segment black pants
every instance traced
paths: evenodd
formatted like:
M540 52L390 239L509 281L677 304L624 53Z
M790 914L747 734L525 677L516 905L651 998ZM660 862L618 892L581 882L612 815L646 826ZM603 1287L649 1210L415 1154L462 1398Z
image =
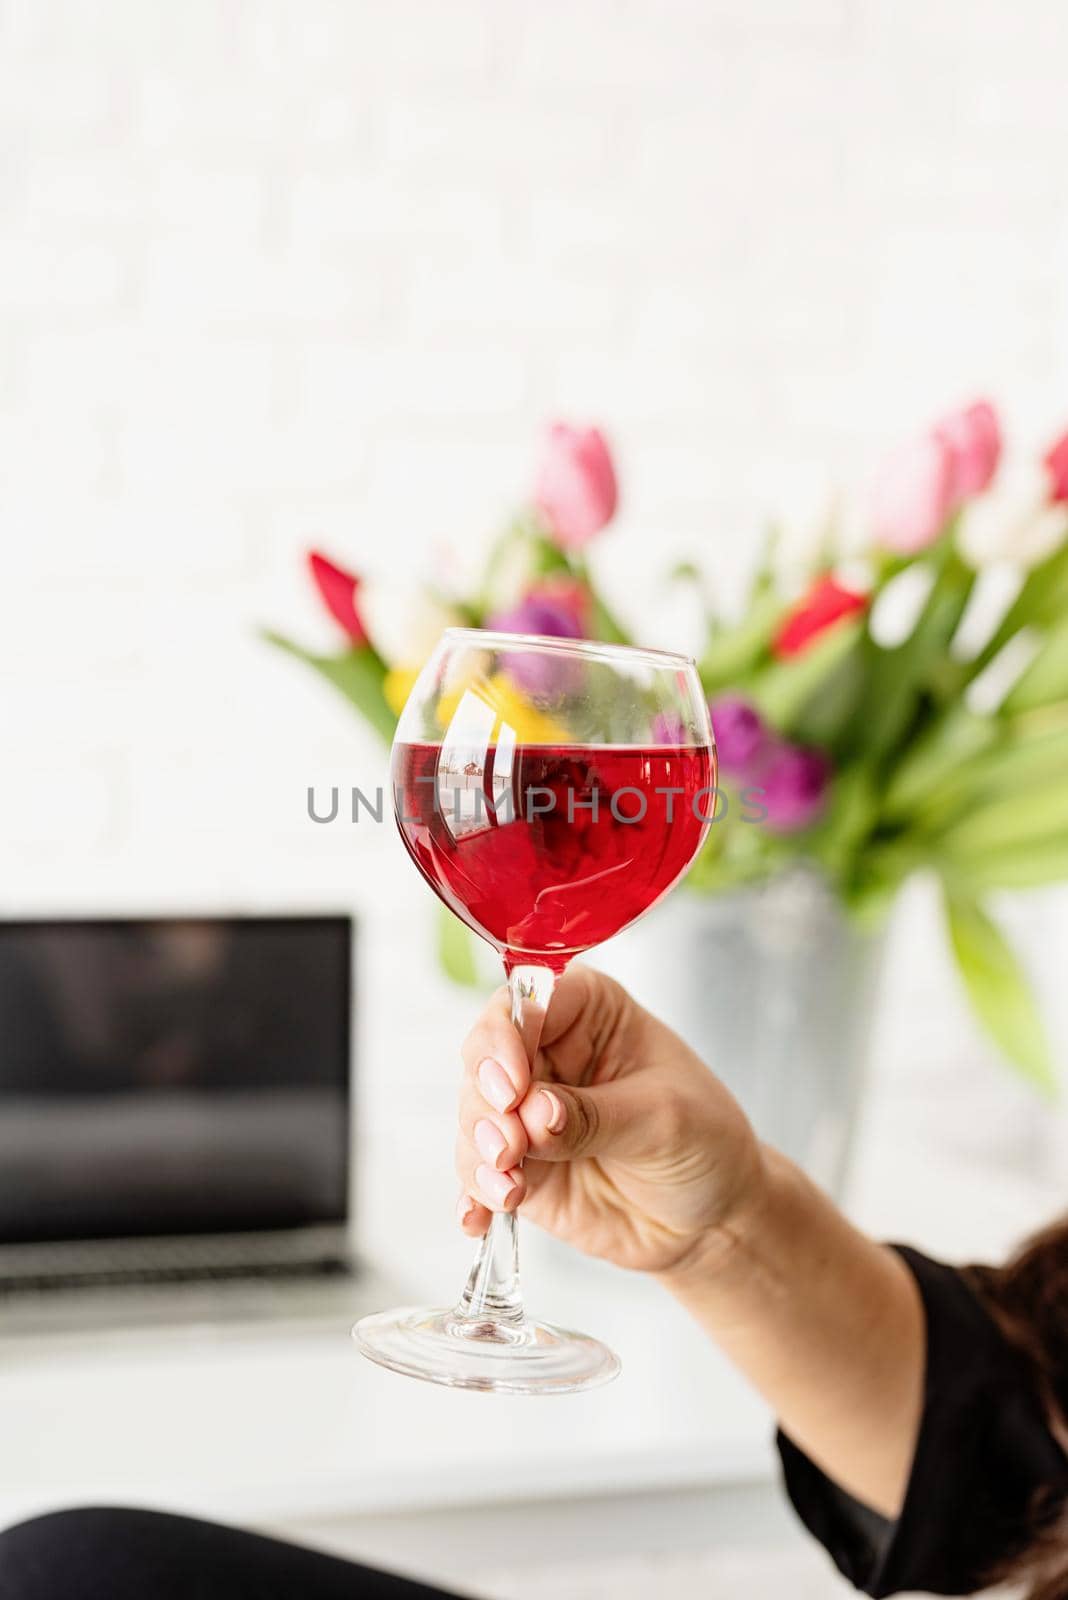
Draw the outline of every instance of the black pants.
M449 1600L438 1591L409 1580L356 1565L331 1556L247 1532L168 1514L120 1508L92 1508L55 1512L17 1525L0 1534L0 1597L4 1600L432 1600Z

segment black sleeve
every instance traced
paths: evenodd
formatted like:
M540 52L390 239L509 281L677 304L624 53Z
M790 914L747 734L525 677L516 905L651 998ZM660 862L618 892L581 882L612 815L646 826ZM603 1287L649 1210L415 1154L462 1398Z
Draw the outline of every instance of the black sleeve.
M1020 1353L1007 1341L959 1271L906 1248L896 1247L917 1280L926 1312L927 1344L924 1408L905 1501L897 1521L886 1520L835 1485L780 1431L777 1439L788 1494L806 1527L827 1549L841 1572L860 1590L877 1597L913 1589L939 1594L970 1594L993 1581L1002 1565L1022 1553L1062 1506L1068 1494L1068 1460L1047 1426L1029 1369Z

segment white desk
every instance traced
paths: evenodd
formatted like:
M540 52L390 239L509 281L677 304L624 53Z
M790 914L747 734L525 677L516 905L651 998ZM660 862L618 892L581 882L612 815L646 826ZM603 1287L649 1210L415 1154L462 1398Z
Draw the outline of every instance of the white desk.
M19 1515L86 1500L128 1501L278 1527L378 1512L753 1481L772 1471L771 1418L685 1317L655 1285L575 1256L524 1228L524 1281L533 1311L608 1339L624 1358L624 1376L604 1390L543 1400L455 1393L384 1373L359 1357L347 1335L357 1312L394 1303L390 1289L369 1288L370 1304L340 1301L315 1324L268 1320L260 1325L149 1329L0 1340L0 1527ZM1029 1170L1021 1155L999 1165L998 1153L1006 1144L1005 1108L1022 1107L1025 1132L1035 1120L1030 1101L1008 1094L999 1077L911 1070L874 1081L850 1209L876 1234L913 1240L952 1258L996 1256L1018 1236L1064 1207L1061 1185ZM367 1240L390 1243L410 1276L405 1300L439 1299L459 1289L471 1250L452 1222L451 1098L445 1085L440 1112L379 1125L367 1146L359 1208ZM405 1206L395 1202L397 1170L422 1175Z
M353 1310L339 1306L330 1324L117 1331L0 1342L0 1524L45 1508L86 1501L131 1502L262 1524L358 1513L763 1477L770 1467L770 1423L763 1408L654 1285L595 1268L553 1284L552 1316L593 1327L622 1353L625 1373L614 1385L585 1395L538 1399L466 1394L398 1378L361 1359L347 1336Z

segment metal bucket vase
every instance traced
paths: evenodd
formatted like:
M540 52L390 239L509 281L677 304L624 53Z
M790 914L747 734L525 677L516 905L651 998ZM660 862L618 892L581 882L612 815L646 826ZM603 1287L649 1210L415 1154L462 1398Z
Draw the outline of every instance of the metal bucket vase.
M762 1139L787 1154L832 1195L841 1195L854 1142L865 1079L873 1011L885 944L884 935L855 928L820 877L795 870L753 887L703 897L679 891L641 922L588 958L620 981L694 1048L738 1098Z

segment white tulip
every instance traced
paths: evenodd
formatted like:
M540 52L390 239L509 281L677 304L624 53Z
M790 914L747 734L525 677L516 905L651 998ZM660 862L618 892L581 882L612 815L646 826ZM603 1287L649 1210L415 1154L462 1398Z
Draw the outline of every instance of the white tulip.
M877 644L888 650L901 646L912 635L934 583L934 573L928 565L910 565L892 578L876 596L872 606L869 621L871 635Z
M1068 507L1048 504L1049 485L1047 473L1037 461L1020 463L1000 475L996 489L975 499L965 507L959 538L959 548L970 565L979 569L1006 562L1023 568L1030 568L1046 557L1068 535Z
M360 590L360 610L371 641L389 665L418 666L429 656L444 629L462 621L455 609L420 588L378 579L366 579Z

